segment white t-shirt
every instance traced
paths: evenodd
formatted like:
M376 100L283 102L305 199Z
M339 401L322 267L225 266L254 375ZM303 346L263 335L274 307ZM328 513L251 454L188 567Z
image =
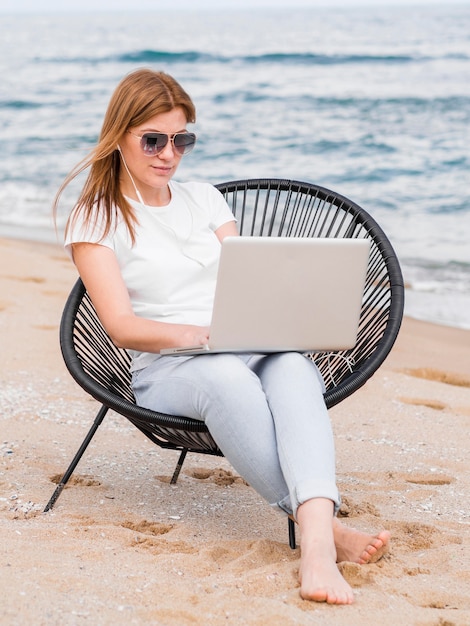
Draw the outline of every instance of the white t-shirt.
M117 223L102 240L103 224L87 226L79 219L72 220L65 241L66 250L71 254L71 244L81 242L98 243L114 251L136 315L157 321L210 326L220 249L220 243L214 231L224 224L236 220L220 192L210 184L193 182L181 183L170 181L171 202L163 207L146 206L131 200L137 219L136 240L133 246L124 222L118 218ZM137 370L148 365L158 355L131 351L133 362L131 370Z

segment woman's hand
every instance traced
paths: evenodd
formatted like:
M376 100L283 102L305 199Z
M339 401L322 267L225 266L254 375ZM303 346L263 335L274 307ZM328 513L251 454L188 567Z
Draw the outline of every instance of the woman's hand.
M170 347L188 347L204 345L208 343L209 337L209 327L185 325L174 325L181 330L181 342L176 345Z

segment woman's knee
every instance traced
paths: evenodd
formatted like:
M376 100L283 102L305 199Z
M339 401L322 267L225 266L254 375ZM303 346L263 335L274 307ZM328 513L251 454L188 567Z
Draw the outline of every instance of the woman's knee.
M318 369L314 363L302 353L296 352L282 352L268 355L264 361L265 366L283 373L291 372L295 374L301 374L312 375L313 372L318 373Z
M258 377L250 369L243 360L234 354L228 353L224 354L203 355L197 358L202 360L198 363L199 375L204 382L212 389L228 390L232 393L237 394L254 387L261 390L261 385Z
M297 352L284 352L267 356L258 369L258 374L263 382L268 380L278 385L294 385L296 386L304 384L309 388L313 387L318 388L319 392L324 393L325 387L323 379L316 365L301 353Z
M170 413L181 411L185 414L204 418L211 413L227 413L236 408L246 409L248 404L253 403L257 405L265 399L259 379L240 358L232 354L215 354L198 356L176 362L163 363L158 366L151 366L134 378L133 387L137 402L143 406ZM174 360L180 357L167 357Z

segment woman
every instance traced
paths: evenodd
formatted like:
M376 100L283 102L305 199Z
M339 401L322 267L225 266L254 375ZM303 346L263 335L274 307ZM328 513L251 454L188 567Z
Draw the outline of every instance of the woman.
M89 166L89 175L67 226L65 244L70 253L105 328L117 346L128 349L132 356L133 388L138 404L164 413L185 415L205 422L217 444L236 470L273 506L297 520L301 534L300 584L302 598L337 604L350 604L354 594L336 566L337 559L366 563L381 557L389 541L388 531L372 536L342 526L335 516L340 501L335 481L334 447L330 422L323 400L324 384L315 365L300 354L246 355L225 354L192 356L160 356L161 348L207 343L220 245L224 237L237 235L235 219L220 193L211 185L200 183L178 183L172 180L182 157L193 149L196 138L186 127L195 120L195 108L189 96L173 78L163 73L140 69L125 77L115 90L106 113L99 141L92 154L71 173L57 194L56 207L65 185Z

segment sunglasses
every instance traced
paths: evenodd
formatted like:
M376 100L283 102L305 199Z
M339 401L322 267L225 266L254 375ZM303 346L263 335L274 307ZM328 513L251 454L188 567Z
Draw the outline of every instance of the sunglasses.
M162 152L170 140L174 151L181 156L188 154L194 148L196 141L196 135L193 133L176 133L172 135L156 132L149 132L139 135L128 130L130 134L140 139L140 145L145 155L151 157L157 155Z

